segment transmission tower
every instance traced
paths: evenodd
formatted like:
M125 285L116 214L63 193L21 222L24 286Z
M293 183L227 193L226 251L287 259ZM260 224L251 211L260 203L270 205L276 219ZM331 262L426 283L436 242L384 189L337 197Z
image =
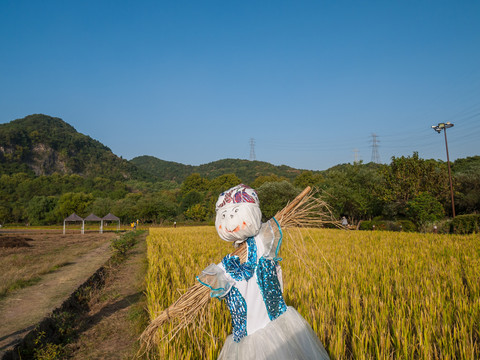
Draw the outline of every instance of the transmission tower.
M250 159L251 161L256 160L255 149L255 140L254 138L250 138Z
M359 158L358 156L359 150L355 148L353 151L354 153L354 164L358 164L359 162L358 158Z
M372 136L372 151L371 162L378 163L380 163L380 156L378 150L378 145L380 141L377 139L377 135L373 133L371 136Z

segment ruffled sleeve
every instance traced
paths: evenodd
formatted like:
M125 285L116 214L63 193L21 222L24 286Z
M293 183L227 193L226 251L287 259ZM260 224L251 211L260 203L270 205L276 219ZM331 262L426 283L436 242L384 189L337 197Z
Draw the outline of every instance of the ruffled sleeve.
M265 258L270 259L277 259L280 249L282 241L283 235L280 226L275 218L273 218L268 221L262 225L259 233L256 238L261 242L262 246L262 254Z
M212 263L208 267L203 270L201 274L196 277L199 282L204 285L211 289L210 297L223 298L230 291L235 282L234 280L227 277L225 271L222 267Z

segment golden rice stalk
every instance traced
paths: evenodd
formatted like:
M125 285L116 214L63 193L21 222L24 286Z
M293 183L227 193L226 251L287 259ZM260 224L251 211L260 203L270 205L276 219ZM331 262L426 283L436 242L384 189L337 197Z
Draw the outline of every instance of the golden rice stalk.
M160 337L158 333L159 328L164 324L171 322L176 323L172 331L173 335L193 322L210 299L210 289L199 283L197 283L191 287L173 304L163 311L149 324L140 337L140 342L141 346L138 356L148 353L156 344L167 336ZM332 223L341 228L340 222L335 220L329 207L322 199L316 196L317 192L307 187L291 202L276 214L275 217L283 229L294 227L318 227L328 223ZM231 254L239 256L242 262L246 261L247 255L247 248L245 242Z

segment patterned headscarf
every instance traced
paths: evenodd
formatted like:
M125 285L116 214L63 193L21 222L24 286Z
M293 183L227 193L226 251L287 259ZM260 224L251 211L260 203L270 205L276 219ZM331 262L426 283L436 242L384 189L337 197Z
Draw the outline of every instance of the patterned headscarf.
M258 206L261 205L257 194L255 190L243 184L240 184L220 194L219 198L216 204L216 211L222 208L225 208L233 205L237 205L242 203L246 203Z

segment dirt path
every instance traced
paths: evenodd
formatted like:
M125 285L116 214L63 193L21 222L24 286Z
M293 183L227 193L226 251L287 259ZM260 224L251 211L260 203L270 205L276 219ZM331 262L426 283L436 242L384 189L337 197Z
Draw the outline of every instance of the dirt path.
M110 243L107 239L102 245L87 253L77 258L66 266L63 267L54 272L42 276L42 280L37 284L14 292L0 302L0 358L5 351L14 345L39 322L44 318L53 310L61 305L66 298L100 267L108 260L111 254Z
M106 284L95 296L90 305L91 310L82 321L82 328L78 329L79 336L76 342L68 346L69 358L76 360L93 359L132 359L136 352L136 344L139 334L143 329L144 311L143 289L146 266L146 244L145 239L146 233L138 238L138 242L130 252L125 262L107 274Z

